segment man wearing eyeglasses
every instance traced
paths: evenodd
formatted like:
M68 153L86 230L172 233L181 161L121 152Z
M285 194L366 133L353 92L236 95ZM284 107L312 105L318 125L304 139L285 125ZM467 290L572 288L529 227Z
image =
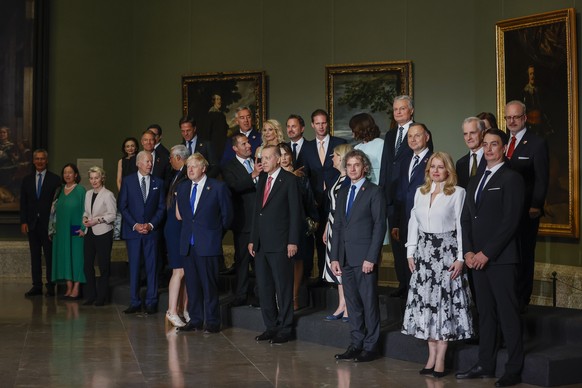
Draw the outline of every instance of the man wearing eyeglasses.
M520 101L514 100L506 104L505 112L506 127L510 136L509 145L506 152L506 156L510 167L521 174L525 183L524 209L522 213L518 235L518 241L520 245L521 261L518 284L518 295L521 312L525 311L527 305L529 304L533 286L535 256L535 248L540 219L543 214L543 208L548 188L549 176L549 158L547 141L526 128L526 106Z

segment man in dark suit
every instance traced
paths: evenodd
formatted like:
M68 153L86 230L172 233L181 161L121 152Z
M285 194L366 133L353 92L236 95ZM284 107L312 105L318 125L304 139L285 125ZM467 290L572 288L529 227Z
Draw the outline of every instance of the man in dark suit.
M412 208L414 204L414 198L417 188L424 183L425 173L425 169L429 158L432 154L432 150L428 147L430 136L427 127L421 123L411 123L408 128L407 139L408 146L412 151L410 155L404 158L400 166L400 170L398 179L395 184L396 192L394 204L394 214L391 232L392 241L399 243L401 247L405 247L407 241L408 231L408 224ZM411 274L408 264L405 249L401 250L394 250L394 261L397 277L399 281L399 288L391 295L402 297L407 295Z
M256 150L261 144L261 133L252 127L252 112L250 108L245 106L246 107L238 107L235 118L239 128L239 132L243 134L247 137L252 149L252 155L255 155ZM232 139L227 139L224 146L224 150L220 164L222 166L235 157L235 153L232 148Z
M542 215L549 182L549 158L547 142L532 131L526 128L526 107L521 101L510 101L505 108L505 117L507 129L511 137L506 155L509 160L508 165L523 177L525 184L525 198L518 236L521 255L521 263L518 284L518 292L521 310L524 311L530 300L533 288L535 260L535 249L540 219Z
M414 106L412 98L407 95L401 95L394 98L393 105L393 118L398 128L390 129L386 135L383 149L380 173L379 184L383 188L386 200L388 224L390 228L397 226L395 219L395 211L396 183L400 173L400 166L403 160L410 156L412 152L407 143L407 135L409 126L413 123ZM398 257L406 257L405 246L398 241L392 240L391 246L395 259ZM398 289L391 294L393 296L403 296L406 289L400 285ZM431 151L433 150L432 137L429 131L430 138L428 146ZM398 276L398 270L395 262L395 269Z
M468 117L463 122L462 127L464 140L469 150L469 152L459 159L456 164L456 169L458 180L457 184L461 187L466 188L471 178L475 176L481 176L486 167L486 161L483 157L483 150L481 146L484 131L486 127L483 121L476 117Z
M136 159L138 173L126 176L123 180L118 201L118 207L123 219L123 235L126 242L128 254L130 282L130 305L124 312L129 314L141 311L141 302L139 294L140 282L140 262L143 255L147 282L147 290L145 302L146 313L153 314L157 312L158 296L156 261L159 229L164 216L165 206L164 183L162 179L150 174L152 167L152 155L147 151L140 151Z
M44 252L46 267L46 282L47 296L54 296L55 290L51 279L52 269L52 243L48 236L48 225L52 202L56 191L61 186L61 177L47 170L48 154L45 149L36 149L33 154L34 173L26 176L22 182L20 200L20 212L21 232L28 236L31 260L32 288L24 295L28 297L42 295L42 260L41 253Z
M303 136L305 128L305 124L304 119L300 116L295 114L291 114L288 118L286 124L286 128L288 136L290 140L289 145L292 151L293 155L294 162L293 166L296 171L298 169L304 166L303 159L303 154L302 152L303 146L307 141Z
M371 167L370 161L362 151L354 150L345 155L345 161L347 174L351 181L351 188L345 187L339 190L333 228L333 236L331 252L331 266L335 276L341 276L348 310L350 314L351 343L346 352L334 355L337 360L353 360L357 362L365 362L373 360L378 354L377 344L380 330L380 319L377 288L378 272L383 241L386 231L386 207L382 189L366 179Z
M169 158L169 151L161 142L163 134L162 127L158 124L152 124L148 126L147 130L151 131L155 135L154 141L155 139L154 151L161 159L165 158Z
M520 383L524 357L519 309L516 291L517 269L520 259L516 235L523 207L524 189L523 179L505 163L505 152L507 148L507 135L499 129L491 129L486 131L483 142L484 156L487 162L487 168L482 176L469 182L461 220L463 239L463 252L466 265L472 270L476 293L480 334L478 363L469 370L455 375L459 379L484 378L495 377L497 345L497 327L500 326L506 343L508 358L503 377L497 381L496 386L510 386Z
M222 255L222 235L229 228L232 221L233 212L229 189L223 182L207 177L205 173L208 163L201 154L195 153L187 159L188 180L184 181L178 188L177 203L177 218L182 220L182 225L180 237L180 253L184 260L184 273L188 298L188 311L190 319L186 326L180 327L177 331L194 331L201 330L205 325L205 333L216 333L220 331L220 317L218 287L218 270L219 260Z
M251 259L248 249L256 196L256 182L262 169L261 163L253 163L251 147L245 134L237 133L232 136L233 148L235 152L235 158L229 161L222 169L223 178L231 191L234 210L234 219L232 225L235 253L235 268L237 276L237 287L235 293L235 298L231 305L234 307L243 305L247 303L249 280L249 266Z
M201 154L209 164L206 175L215 179L220 173L220 169L216 162L214 150L210 142L200 138L197 133L196 121L190 116L184 116L179 121L179 125L183 141L182 144L186 146L190 154L193 154L197 152Z
M153 132L148 129L143 132L141 138L141 143L143 150L149 152L152 156L152 164L151 175L155 176L161 179L165 183L170 170L168 155L156 152L155 147L156 144L154 131ZM166 184L163 188L167 188Z
M329 116L327 112L321 109L317 109L311 115L311 125L315 132L316 138L312 141L304 143L302 153L302 158L305 172L309 177L311 186L313 190L318 208L319 216L319 220L326 220L328 216L329 208L327 197L327 189L333 185L339 176L339 171L333 167L333 150L337 145L346 143L347 140L332 136L328 132ZM323 283L322 276L325 264L325 257L326 247L323 241L323 235L325 231L326 222L320 222L315 237L318 262L318 272L319 282ZM309 262L303 265L309 266ZM310 271L305 274L311 275Z
M280 168L280 149L276 146L265 146L262 150L262 164L263 172L259 178L248 252L254 257L262 316L267 330L256 337L257 342L269 340L273 343L285 343L291 339L293 322L293 288L294 264L292 258L297 252L300 236L301 212L299 188L296 176Z

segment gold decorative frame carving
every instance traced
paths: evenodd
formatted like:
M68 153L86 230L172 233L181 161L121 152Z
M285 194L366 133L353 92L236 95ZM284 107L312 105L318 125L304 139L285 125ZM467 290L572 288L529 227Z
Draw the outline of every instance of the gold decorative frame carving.
M392 127L393 123L392 114L392 103L395 96L406 94L412 96L413 87L412 80L412 61L395 61L393 62L376 62L356 64L330 65L326 66L326 85L327 107L330 117L330 133L350 141L352 140L351 131L347 125L351 116L357 113L364 111L372 115L383 133Z
M504 109L506 102L517 99L525 102L528 107L528 127L548 140L550 159L550 185L544 208L546 215L541 219L539 234L545 236L579 238L579 161L580 157L578 127L578 100L576 14L573 8L561 10L501 21L496 24L497 74L497 111L499 124L503 123Z

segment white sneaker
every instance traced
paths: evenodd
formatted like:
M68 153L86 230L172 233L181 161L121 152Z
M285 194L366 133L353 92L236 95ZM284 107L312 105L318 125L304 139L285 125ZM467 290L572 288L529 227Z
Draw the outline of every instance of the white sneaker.
M181 327L185 326L185 324L180 318L177 314L171 314L168 310L166 314L166 319L175 327Z

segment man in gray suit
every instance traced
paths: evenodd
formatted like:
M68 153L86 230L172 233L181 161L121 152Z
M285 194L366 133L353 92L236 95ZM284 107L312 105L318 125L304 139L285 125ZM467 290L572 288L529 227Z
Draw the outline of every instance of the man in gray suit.
M353 150L346 155L344 163L352 185L339 190L333 232L331 255L331 267L336 276L342 276L347 307L350 314L351 343L346 352L334 355L337 360L353 360L357 362L373 361L378 355L377 345L380 329L380 320L377 289L378 271L382 245L386 229L386 204L381 188L366 179L371 167L368 157L361 150Z

